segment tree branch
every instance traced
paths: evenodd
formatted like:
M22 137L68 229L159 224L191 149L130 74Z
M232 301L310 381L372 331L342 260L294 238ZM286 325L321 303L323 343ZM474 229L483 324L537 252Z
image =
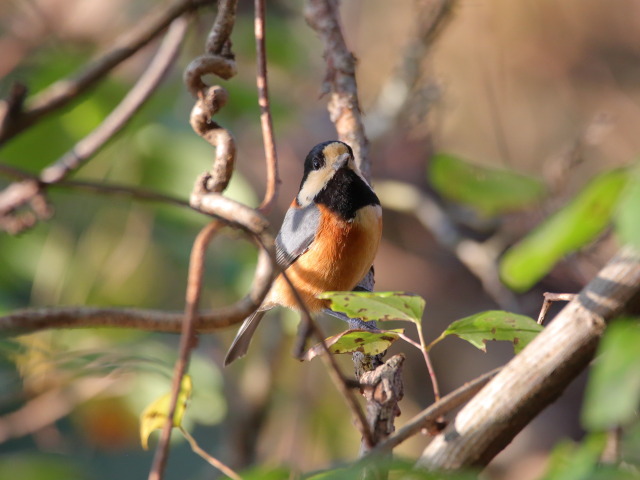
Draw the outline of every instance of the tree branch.
M31 178L12 184L0 193L0 227L14 234L31 226L38 220L47 218L52 214L44 194L45 186L61 181L73 171L79 168L124 126L156 89L175 59L187 29L188 21L185 17L174 20L155 56L150 64L138 81L120 103L100 125L52 165L44 169L37 178ZM33 212L19 214L18 209L28 204Z
M626 303L640 290L640 253L626 246L619 251L589 284L556 316L554 320L483 389L460 412L452 423L425 448L418 464L429 469L455 469L465 466L484 466L513 439L518 432L545 407L559 396L573 378L586 368L593 357L599 339L609 321L621 312Z
M6 108L12 104L10 98L0 102L0 145L44 118L51 113L65 106L103 79L104 75L144 47L156 37L161 34L168 25L186 12L195 10L209 4L210 0L179 0L171 5L167 10L144 19L137 24L137 28L131 33L121 38L112 49L73 77L57 81L31 99L29 108L25 110L21 108Z
M323 93L330 93L328 108L331 120L335 125L339 139L352 146L356 162L366 179L370 179L371 167L368 157L369 142L365 134L360 110L355 73L356 62L355 58L346 45L339 22L338 2L334 0L308 0L305 9L305 18L310 27L316 31L324 45L324 56L327 66L327 71L323 86Z
M265 0L255 0L255 31L257 58L257 80L258 100L261 113L260 117L267 169L267 186L264 198L259 208L262 213L268 213L272 207L277 197L280 180L278 176L278 161L273 129L268 89L267 67L265 47Z

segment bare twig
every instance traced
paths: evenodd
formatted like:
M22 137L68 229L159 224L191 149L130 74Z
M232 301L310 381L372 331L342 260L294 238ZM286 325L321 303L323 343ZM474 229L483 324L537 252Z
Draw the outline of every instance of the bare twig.
M278 162L271 115L268 89L267 68L265 46L265 0L255 0L255 31L257 58L257 81L258 99L261 113L260 117L267 169L267 186L264 198L259 208L261 212L268 213L272 207L277 197L280 180L278 176Z
M423 64L431 49L453 17L456 0L419 0L415 2L414 27L415 31L411 39L405 48L399 65L381 88L375 103L366 114L365 123L370 138L374 139L381 136L387 132L400 121L406 121L410 113L415 113L418 108L421 115L428 111L435 100L439 95L438 87L432 79L428 79L426 87L419 88L419 80L424 69ZM418 96L424 101L416 102Z
M0 316L0 331L16 334L23 334L47 329L107 327L112 328L129 328L138 330L171 333L179 333L185 313L137 308L112 308L77 306L70 307L46 307L15 310L8 314ZM219 309L199 312L195 329L200 333L210 333L239 323L256 308L265 284L268 291L269 285L270 260L268 254L260 254L259 262L251 292L237 304Z
M305 9L305 17L307 22L318 34L324 45L324 55L327 65L327 71L323 87L323 93L330 93L328 108L332 122L335 124L339 139L347 143L352 147L355 159L365 178L369 179L371 174L371 168L368 156L369 143L364 131L359 103L355 73L356 60L346 45L339 22L338 2L334 0L308 0Z
M569 302L575 298L576 294L556 293L547 292L543 293L544 299L537 321L538 325L542 325L544 321L550 307L553 302L558 301L562 301Z
M204 259L207 248L216 233L222 225L217 220L206 225L195 239L191 254L186 295L185 317L182 327L179 351L179 356L175 365L169 407L166 421L163 427L149 476L149 480L157 480L162 479L168 457L170 433L173 427L173 419L184 374L187 370L191 352L196 343L195 330L195 323L200 297L204 267Z
M136 30L120 39L112 49L73 77L58 81L34 97L29 103L29 108L25 110L15 110L12 115L7 115L7 110L1 105L7 101L0 102L0 145L39 121L49 114L63 107L103 79L105 74L138 51L163 32L168 25L188 11L192 11L211 3L207 0L178 0L163 12L155 14L137 23Z
M103 121L96 129L75 145L73 149L66 154L52 165L43 170L40 176L41 181L48 184L57 182L68 176L72 171L77 169L119 131L120 131L156 89L172 65L178 53L188 26L188 18L180 17L172 22L167 34L150 65L136 83L119 104Z
M284 272L282 272L283 276L295 297L301 312L302 320L320 343L324 352L320 356L322 360L327 368L329 375L345 400L353 415L358 429L361 433L365 445L369 448L374 445L373 435L368 426L367 419L358 402L351 388L349 383L341 371L334 356L330 351L325 342L325 336L317 323L313 318L299 293Z
M236 73L236 66L231 47L230 37L235 21L237 0L219 0L218 5L218 11L205 45L205 53L191 62L185 70L184 75L184 82L193 96L197 98L204 96L208 87L202 80L202 75L213 74L225 79L233 77Z
M455 224L437 203L414 186L403 182L393 181L376 181L376 191L384 207L415 216L421 223L434 237L439 244L453 252L462 264L481 281L484 289L498 305L507 310L518 311L518 303L515 295L506 288L500 280L497 268L497 260L503 249L502 240L498 237L493 237L481 243L464 236Z
M599 273L555 318L525 349L521 352L471 401L462 409L454 421L426 447L418 464L431 469L455 469L465 466L484 466L513 439L516 434L545 407L559 396L573 378L586 368L593 357L599 339L605 329L607 322L619 314L632 297L640 291L640 253L629 247L623 247Z

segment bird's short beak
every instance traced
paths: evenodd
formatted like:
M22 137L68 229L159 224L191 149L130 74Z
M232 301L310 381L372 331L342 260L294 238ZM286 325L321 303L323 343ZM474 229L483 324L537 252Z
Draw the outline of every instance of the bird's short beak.
M347 152L343 153L333 165L334 170L338 170L343 167L347 165L350 158L351 158L350 153Z

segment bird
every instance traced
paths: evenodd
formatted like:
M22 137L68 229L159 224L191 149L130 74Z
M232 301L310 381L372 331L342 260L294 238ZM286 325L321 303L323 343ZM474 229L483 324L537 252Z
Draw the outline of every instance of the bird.
M350 291L367 275L371 268L378 249L382 233L382 209L378 198L356 164L352 148L344 142L333 140L315 145L305 158L302 178L298 192L286 213L275 241L276 263L295 287L310 313L328 310L329 302L316 296L326 291ZM229 349L224 362L225 366L246 354L252 337L265 313L278 305L299 311L300 307L288 283L281 272L274 281L267 295L258 309L244 321Z

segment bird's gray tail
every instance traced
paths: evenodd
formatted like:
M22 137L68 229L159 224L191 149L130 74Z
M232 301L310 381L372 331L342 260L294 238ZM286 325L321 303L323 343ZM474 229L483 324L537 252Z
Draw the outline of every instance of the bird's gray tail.
M241 326L226 355L224 363L225 366L242 357L247 353L252 337L256 330L261 320L266 312L266 310L258 310L246 319L244 321Z

